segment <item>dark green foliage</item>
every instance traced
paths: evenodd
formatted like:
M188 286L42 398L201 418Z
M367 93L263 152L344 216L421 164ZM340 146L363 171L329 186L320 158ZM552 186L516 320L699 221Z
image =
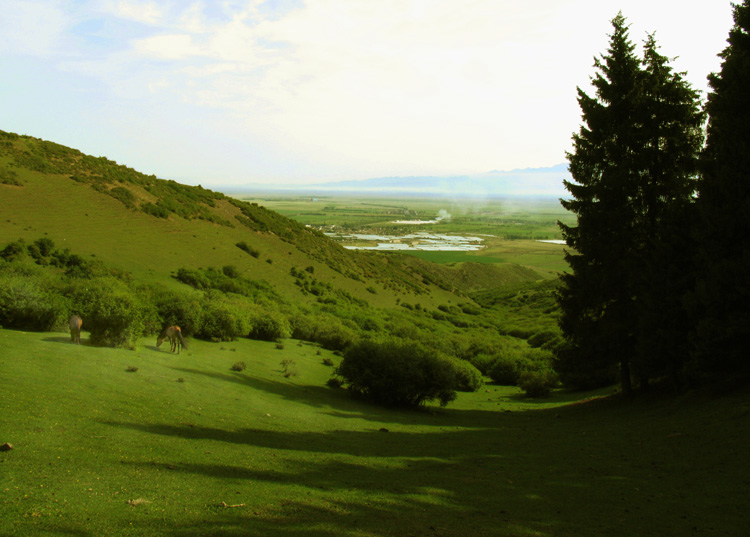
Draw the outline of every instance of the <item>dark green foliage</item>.
M573 273L563 275L559 301L562 311L560 326L567 340L559 361L563 381L589 376L587 383L607 377L612 365L618 365L623 392L631 391L631 365L640 377L648 377L649 371L637 356L640 335L637 323L649 290L647 269L659 274L665 269L658 264L665 258L657 252L666 224L689 203L694 184L703 117L698 105L698 94L668 66L668 59L658 54L654 37L649 35L644 48L644 60L638 60L621 13L612 22L614 29L607 54L596 60L597 73L592 80L596 93L594 98L578 89L584 124L573 137L574 149L568 156L573 181L564 183L572 197L562 201L563 206L577 215L577 226L560 225L566 242L573 250L565 254ZM658 315L667 316L670 311L661 307Z
M345 326L337 316L326 314L308 314L299 312L290 320L293 338L319 343L325 349L343 351L353 344L358 338L357 333L351 327Z
M158 204L154 204L150 202L146 202L148 203L141 204L140 209L147 214L161 218L168 218L170 213L168 209Z
M697 325L693 336L694 350L690 367L695 376L711 379L746 377L750 372L746 349L750 336L750 284L748 278L750 263L750 135L750 107L747 102L750 91L750 1L744 0L734 5L734 24L729 33L728 45L720 55L722 59L720 72L709 75L711 90L706 107L709 117L706 146L702 158L702 172L699 186L696 266L697 286L689 301Z
M352 346L345 354L344 358L336 372L343 379L351 393L382 405L393 406L413 407L432 400L438 400L442 406L456 398L456 381L455 368L450 360L418 344L394 339L384 341L364 340Z
M469 392L477 391L483 385L482 374L474 365L467 361L458 359L453 360L454 372L456 380L456 388L458 391Z
M489 376L496 384L505 385L519 385L522 375L529 372L550 371L553 369L553 355L548 351L533 348L524 350L508 350L498 355L488 372Z
M23 256L27 253L27 245L23 239L19 239L18 241L12 242L7 244L0 252L0 256L5 260L10 262L15 260Z
M0 264L0 327L39 331L50 331L62 325L69 314L70 302L53 289L53 281L38 271L19 272Z
M159 288L153 290L152 299L156 307L161 321L160 326L170 326L175 325L180 326L182 334L185 336L193 335L201 329L203 321L203 300L193 293L185 294L167 290L166 288Z
M227 266L220 270L213 268L195 270L183 268L178 269L176 276L178 280L199 290L219 290L226 293L232 293L251 298L265 297L276 302L283 302L279 296L267 282L260 280L252 280L242 277L234 267Z
M200 326L196 330L195 336L199 338L214 341L232 341L238 338L247 336L252 326L252 319L256 312L256 308L250 303L246 299L213 293L204 297Z
M126 207L131 208L135 208L137 199L135 195L127 187L117 186L107 191L109 195L122 202Z
M18 179L18 175L16 171L9 169L0 169L0 184L3 184L17 186L21 186L24 184Z
M497 356L493 354L479 353L467 358L470 363L483 375L489 375L490 370L497 359Z
M257 258L260 256L260 252L257 250L248 245L245 241L241 241L241 242L236 243L236 246L242 250L246 252L253 257Z
M134 348L138 338L153 330L156 324L156 312L151 305L141 301L141 294L121 280L111 277L104 277L84 281L71 285L72 302L80 309L85 328L91 332L90 340L93 345Z
M549 396L551 392L559 383L558 377L554 370L550 369L542 369L540 370L524 371L519 375L518 384L521 389L530 397L545 397Z
M238 372L244 371L247 367L244 361L239 361L232 365L230 369L233 371Z
M517 384L520 373L523 369L520 355L516 354L504 354L496 357L492 364L488 370L488 375L496 384L513 386Z
M267 341L279 341L291 337L291 328L287 317L280 313L275 311L265 310L259 310L252 320L252 326L248 335L252 339Z

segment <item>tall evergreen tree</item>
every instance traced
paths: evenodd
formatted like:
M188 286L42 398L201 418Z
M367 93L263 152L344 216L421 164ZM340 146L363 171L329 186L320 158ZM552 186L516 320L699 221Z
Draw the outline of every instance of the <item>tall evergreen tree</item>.
M694 194L696 186L699 156L703 143L703 127L705 116L700 106L699 93L686 82L681 73L675 73L669 65L669 59L658 52L658 46L652 33L644 44L643 73L643 94L640 109L645 144L639 159L642 169L640 180L637 217L641 220L636 226L640 234L639 245L643 250L641 257L643 264L635 269L641 280L637 294L638 311L637 344L633 362L635 374L646 387L650 378L670 374L675 380L688 354L689 318L682 300L692 285L690 230L694 219Z
M636 182L637 165L633 158L641 152L641 142L637 114L640 92L641 68L622 13L612 20L614 31L611 35L607 54L595 59L596 74L592 79L596 97L591 97L578 87L578 100L584 124L573 138L574 151L568 154L569 168L573 181L564 183L573 198L561 201L564 207L577 215L577 226L560 224L565 241L573 250L565 254L573 273L562 275L563 286L558 299L562 312L560 325L567 342L559 354L558 368L564 382L582 388L613 381L619 364L623 391L630 391L630 360L634 346L634 332L628 321L634 317L632 269L634 245L633 225L635 221L630 189Z
M733 377L750 372L746 348L750 339L750 237L750 0L734 5L734 24L729 34L728 45L720 55L723 61L719 73L708 76L711 89L706 107L709 116L706 145L703 155L697 202L700 217L697 233L697 282L693 303L697 318L697 328L694 339L693 365L697 371L712 378Z
M681 280L664 282L665 272L674 268L672 256L679 245L670 241L675 228L685 219L693 192L698 153L702 142L701 127L703 119L697 93L669 65L669 59L659 54L653 34L647 37L642 61L637 58L621 13L612 22L614 29L607 54L594 64L599 71L592 81L597 93L593 99L579 89L579 100L585 125L573 136L574 150L568 156L573 181L564 183L573 197L561 203L577 215L577 226L561 226L566 243L576 251L565 254L573 272L562 277L564 284L559 300L563 313L560 324L568 343L560 354L559 367L564 380L579 385L602 383L618 368L623 391L631 390L631 369L646 384L649 377L660 373L668 361L663 354L651 352L651 343L660 342L651 331L654 322L674 321L675 303L663 300L664 283L684 285ZM680 324L668 333L673 340L683 328Z

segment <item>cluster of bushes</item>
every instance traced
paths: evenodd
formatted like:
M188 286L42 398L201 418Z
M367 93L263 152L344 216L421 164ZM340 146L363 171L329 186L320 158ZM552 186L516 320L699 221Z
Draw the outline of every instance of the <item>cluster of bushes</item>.
M502 385L516 385L520 387L529 395L533 397L547 396L559 383L559 379L554 369L554 357L551 352L533 348L519 352L506 352L496 356L488 370L488 374L495 383Z
M44 238L29 244L21 240L6 245L0 252L0 325L11 328L47 331L65 329L69 314L76 313L83 317L85 330L90 331L92 344L133 348L138 338L156 333L166 324L179 324L184 334L211 340L224 341L247 337L275 341L290 337L292 328L286 315L277 310L274 302L266 300L250 301L242 295L211 290L202 294L174 292L158 285L137 284L128 273L109 269L97 260L88 261L67 251L57 250L51 240ZM249 294L265 297L272 292L270 286L258 284L242 288ZM236 279L218 271L214 272L229 280Z

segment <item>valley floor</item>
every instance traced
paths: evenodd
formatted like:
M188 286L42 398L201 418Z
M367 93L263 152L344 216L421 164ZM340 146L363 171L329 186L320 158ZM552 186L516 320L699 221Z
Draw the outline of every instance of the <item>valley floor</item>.
M93 347L72 345L67 334L0 331L0 444L10 442L15 449L0 453L0 535L301 536L624 536L745 535L750 522L746 503L750 487L750 461L746 455L750 431L750 396L743 392L720 397L694 393L675 398L641 397L629 401L607 396L612 390L586 394L555 393L551 399L524 399L517 389L489 385L443 408L427 407L418 411L392 411L351 400L345 392L324 386L332 369L321 362L334 354L290 339L279 349L274 344L245 340L225 344L191 341L190 350L177 355L144 340L136 351ZM282 360L291 360L296 374L284 378ZM239 360L248 366L243 372L230 371Z

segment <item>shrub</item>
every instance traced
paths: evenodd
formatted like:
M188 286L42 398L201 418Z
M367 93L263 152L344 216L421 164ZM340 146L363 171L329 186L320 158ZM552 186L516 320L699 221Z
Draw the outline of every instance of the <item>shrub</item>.
M192 293L181 293L170 291L162 287L154 289L153 294L153 300L155 304L160 322L160 326L166 326L175 325L180 326L182 334L185 336L193 335L201 331L203 315L203 303Z
M222 273L226 276L233 279L240 277L240 274L236 266L232 265L227 265L222 267Z
M257 258L260 256L260 252L250 246L246 243L246 242L243 241L236 243L236 246L247 253L255 258Z
M72 288L75 303L80 305L84 322L91 335L90 340L93 345L134 348L138 338L144 334L151 311L148 305L142 303L138 292L119 279L108 277L76 282Z
M232 298L215 293L206 293L203 303L200 328L196 333L197 337L213 341L232 341L249 333L251 326L251 319L254 312L254 306L243 299Z
M298 372L296 368L296 361L289 359L284 359L280 364L282 367L282 373L284 377L288 378L292 376L297 376Z
M330 358L325 358L322 360L322 364L328 366L334 366L334 363L332 359Z
M342 386L343 382L340 378L333 376L327 380L326 385L334 389L343 387Z
M246 365L244 361L239 361L232 365L230 369L233 371L240 372L245 370L246 369Z
M478 390L483 385L482 376L479 370L469 362L464 360L457 359L453 361L457 383L456 389L465 392L473 392Z
M265 341L279 341L290 337L292 332L288 319L284 315L276 311L261 310L257 312L252 321L252 327L249 332L248 337L254 339Z
M533 371L524 371L519 375L518 384L528 397L547 397L551 392L559 383L559 379L556 373L550 369L541 369Z
M456 398L456 368L450 360L416 343L391 339L380 342L372 340L363 340L349 348L336 372L344 380L351 394L360 396L382 405L413 407L437 398L442 407Z
M497 360L497 355L484 353L480 353L475 355L468 358L469 362L483 375L488 375L491 368Z
M538 332L532 336L527 340L529 345L536 348L542 347L555 338L559 337L559 332L549 330Z
M496 384L503 385L512 386L517 384L519 376L523 369L520 355L516 353L504 353L497 356L495 361L488 371L489 376Z
M40 276L32 276L8 275L0 274L0 325L11 328L39 331L49 331L62 325L67 316L69 308L69 302L64 298L50 289L51 283Z

